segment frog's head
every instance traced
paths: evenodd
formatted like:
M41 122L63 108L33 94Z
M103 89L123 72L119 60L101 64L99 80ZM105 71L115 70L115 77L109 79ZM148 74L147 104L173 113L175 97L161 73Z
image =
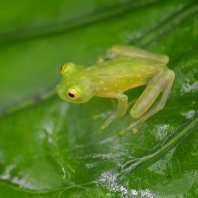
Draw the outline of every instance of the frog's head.
M65 63L61 68L60 72L62 76L62 80L60 82L56 87L56 90L61 99L71 102L76 103L84 103L91 99L93 96L86 81L84 79L83 81L79 79L80 70L81 72L84 68L83 66L75 65L72 63Z

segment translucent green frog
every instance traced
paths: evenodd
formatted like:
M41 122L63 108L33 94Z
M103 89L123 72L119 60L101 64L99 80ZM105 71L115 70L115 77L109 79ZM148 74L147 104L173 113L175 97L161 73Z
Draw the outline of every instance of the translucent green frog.
M130 115L134 118L136 118L128 127L120 131L119 130L119 135L123 135L127 130L132 129L133 133L136 133L145 121L164 107L171 89L175 75L173 71L166 66L169 60L169 56L149 52L133 46L116 45L109 49L104 57L100 57L98 63L90 67L86 67L69 63L64 64L61 68L62 79L56 88L59 96L64 100L76 103L84 103L90 100L94 96L113 98L118 98L118 104L117 111L111 114L100 128L102 131L114 120L125 115L128 105L128 97L122 92L137 87L147 85L145 89L133 106L130 111ZM106 114L102 114L94 117L96 118L104 116ZM161 93L160 99L157 102L156 100Z

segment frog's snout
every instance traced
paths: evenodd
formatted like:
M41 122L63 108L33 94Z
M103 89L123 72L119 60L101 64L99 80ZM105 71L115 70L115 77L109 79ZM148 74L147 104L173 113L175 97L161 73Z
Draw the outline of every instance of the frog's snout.
M56 87L56 91L60 98L64 99L64 90L62 89L60 84L59 83Z

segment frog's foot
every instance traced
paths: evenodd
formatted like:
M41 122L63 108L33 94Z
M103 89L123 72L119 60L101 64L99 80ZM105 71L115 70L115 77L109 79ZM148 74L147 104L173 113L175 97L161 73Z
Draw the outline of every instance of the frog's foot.
M114 120L115 116L114 114L116 113L110 111L105 113L95 115L92 117L94 121L95 120L99 118L106 119L106 121L100 126L100 130L103 130Z
M104 130L115 118L115 115L113 114L100 126L100 130Z
M96 120L96 119L101 118L106 119L106 121L100 126L100 130L105 130L103 129L107 128L108 125L114 120L115 120L115 112L112 112L110 111L108 112L96 115L93 116L93 119Z
M126 129L130 130L131 128L132 132L132 133L136 134L141 127L144 122L144 120L140 118L130 123L129 127Z
M100 119L98 118L106 119L110 117L113 113L114 112L109 111L104 113L93 115L92 118L93 120Z
M132 130L132 133L135 134L136 134L144 122L146 120L141 119L143 118L139 118L135 120L136 121L131 122L129 126L125 129L120 130L118 133L119 136L123 136L124 135L130 130Z

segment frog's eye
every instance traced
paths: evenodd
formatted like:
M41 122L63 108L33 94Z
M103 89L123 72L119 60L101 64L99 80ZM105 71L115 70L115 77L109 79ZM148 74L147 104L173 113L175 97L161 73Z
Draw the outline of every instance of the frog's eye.
M67 75L76 71L77 70L77 66L72 63L68 62L68 63L63 64L60 69L60 73L63 75Z
M79 94L78 93L75 89L71 88L69 89L68 89L67 93L68 97L72 100L77 100L79 98Z
M63 74L64 72L64 70L67 64L66 63L62 65L60 69L60 73Z

